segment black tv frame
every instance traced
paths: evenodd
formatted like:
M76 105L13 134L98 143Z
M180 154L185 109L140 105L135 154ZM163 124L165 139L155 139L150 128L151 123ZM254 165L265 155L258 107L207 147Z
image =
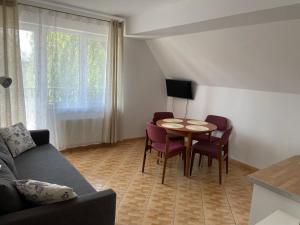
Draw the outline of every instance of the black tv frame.
M172 97L174 97L186 99L193 99L192 82L193 81L185 80L167 79L166 78L166 82L167 96Z

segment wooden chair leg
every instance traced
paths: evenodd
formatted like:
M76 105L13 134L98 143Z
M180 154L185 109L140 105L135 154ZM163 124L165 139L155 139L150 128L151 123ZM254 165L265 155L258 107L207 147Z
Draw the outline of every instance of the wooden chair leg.
M223 148L225 153L228 153L229 145L229 143L228 143L223 147L225 148Z
M202 166L201 165L202 158L202 154L200 154L199 159L198 167Z
M144 170L146 158L147 150L145 149L144 153L143 162L142 169L142 173L144 173Z
M183 151L182 155L184 163L184 176L186 173L186 153L184 152Z
M165 156L163 169L162 180L162 185L164 183L165 173L167 162L167 157Z
M192 175L193 163L194 165L195 152L192 152L191 164L189 170L190 168L190 177Z
M208 159L208 166L211 167L212 165L212 157L209 156Z
M229 158L227 154L226 161L226 174L228 174L228 170L229 164L228 166L229 162Z
M219 159L219 183L221 186L222 182L222 159Z
M158 153L157 160L157 164L159 164L159 158L161 157L161 153L159 151Z
M229 164L228 166L229 162L229 143L227 143L224 147L224 154L227 154L226 159L226 174L228 174L228 170Z

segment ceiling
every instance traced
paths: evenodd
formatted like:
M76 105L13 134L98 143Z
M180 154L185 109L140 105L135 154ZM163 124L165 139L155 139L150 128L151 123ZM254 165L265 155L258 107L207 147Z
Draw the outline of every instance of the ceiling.
M289 16L299 17L299 8L300 0L253 0L249 1L237 0L181 0L173 4L169 4L166 6L154 7L150 10L146 10L128 18L127 21L126 33L132 35L140 35L152 37L170 36L179 34L197 32L204 30L228 28L234 26L241 26L281 20L294 19Z
M116 16L127 17L135 15L144 11L165 6L169 4L175 3L181 1L186 1L184 0L83 0L54 0L56 1L50 0L38 0L38 2L47 2L56 3L67 6L71 6L89 10L98 11L107 14Z
M274 21L298 19L299 17L300 0L252 0L250 1L236 0L146 0L19 0L26 1L52 5L86 11L96 14L108 15L121 17L126 19L126 26L125 32L127 36L142 38L154 38L199 32L216 29L220 29L237 26L242 26L261 23L266 23Z

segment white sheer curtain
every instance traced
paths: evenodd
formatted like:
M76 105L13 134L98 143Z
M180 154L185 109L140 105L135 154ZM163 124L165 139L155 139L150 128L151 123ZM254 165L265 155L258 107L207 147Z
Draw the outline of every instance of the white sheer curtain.
M51 142L60 149L92 144L103 142L102 137L103 120L105 112L107 85L107 71L106 73L109 31L109 22L33 7L19 5L21 51L24 79L25 99L28 128L35 129L45 128L50 129L51 135Z
M6 76L12 78L13 82L9 89L5 89L0 86L0 127L4 127L18 122L26 123L25 113L24 98L22 77L21 64L19 42L19 34L17 9L15 0L1 0L0 3L0 76Z

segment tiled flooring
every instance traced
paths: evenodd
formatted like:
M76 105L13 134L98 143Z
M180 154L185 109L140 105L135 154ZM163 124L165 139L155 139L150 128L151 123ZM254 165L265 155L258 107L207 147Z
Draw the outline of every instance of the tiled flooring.
M252 187L248 182L245 176L253 171L232 163L228 175L224 174L224 181L222 186L218 185L218 173L216 160L212 167L208 169L206 160L202 162L202 166L198 168L198 158L196 158L192 177L188 178L183 176L183 161L178 157L168 160L165 183L163 186L161 182L162 163L156 164L157 155L155 151L148 155L144 174L141 173L141 169L144 144L144 140L133 140L120 143L112 147L107 147L71 150L64 151L65 155L77 168L97 190L111 188L115 190L117 194L117 212L116 225L194 225L220 225L244 225L248 224Z

